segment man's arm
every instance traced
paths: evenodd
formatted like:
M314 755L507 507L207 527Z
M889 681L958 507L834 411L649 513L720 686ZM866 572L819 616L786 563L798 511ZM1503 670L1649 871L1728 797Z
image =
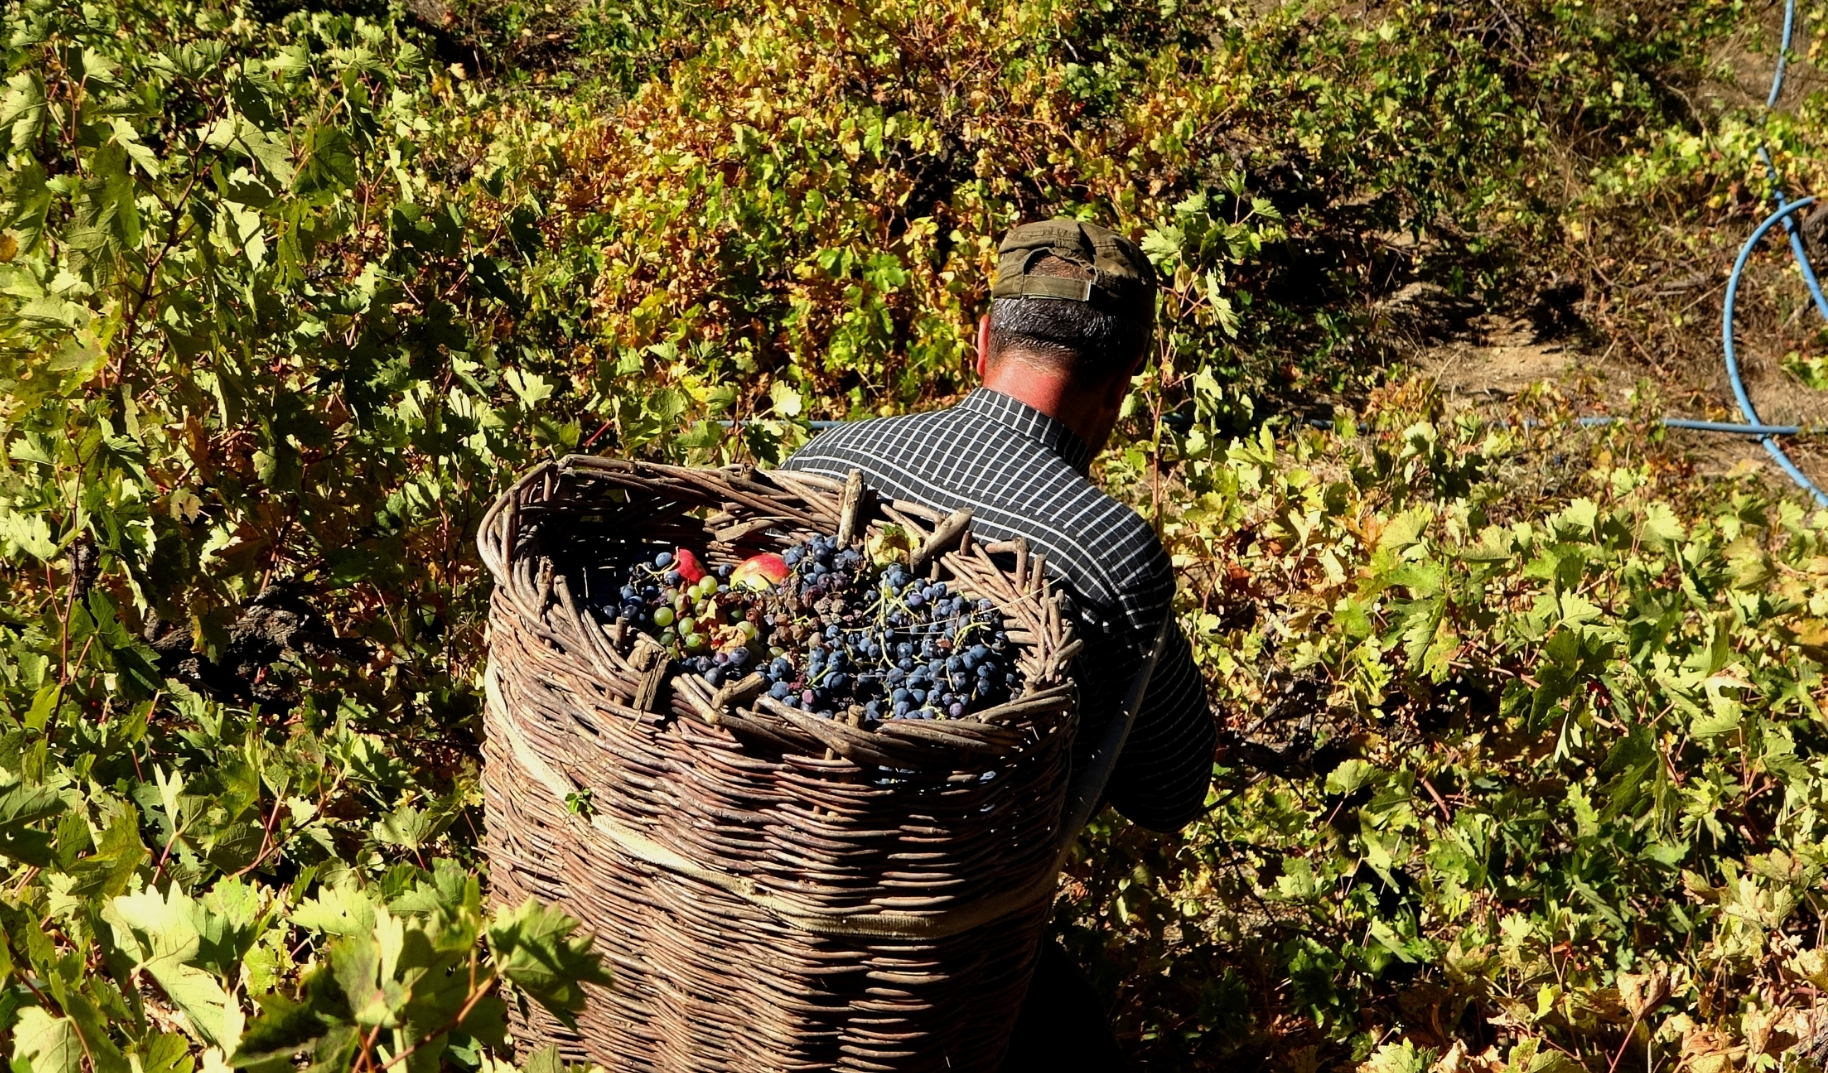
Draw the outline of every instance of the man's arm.
M1202 813L1209 783L1217 734L1202 682L1188 644L1177 624L1168 631L1143 703L1112 776L1110 801L1125 817L1145 828L1164 833L1174 832Z

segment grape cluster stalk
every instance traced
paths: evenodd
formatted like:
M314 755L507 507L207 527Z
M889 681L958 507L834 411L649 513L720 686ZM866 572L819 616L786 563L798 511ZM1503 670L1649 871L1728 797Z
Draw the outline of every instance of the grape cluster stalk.
M773 564L782 579L771 584L752 571L726 565L706 570L688 548L657 552L651 560L626 567L605 567L586 577L586 592L599 615L650 636L666 649L676 671L696 672L714 687L760 672L769 698L826 719L847 716L873 721L893 719L957 719L1008 700L1020 691L1021 677L1014 665L1015 653L994 602L954 592L946 582L918 578L899 562L876 565L861 551L820 535L785 550Z

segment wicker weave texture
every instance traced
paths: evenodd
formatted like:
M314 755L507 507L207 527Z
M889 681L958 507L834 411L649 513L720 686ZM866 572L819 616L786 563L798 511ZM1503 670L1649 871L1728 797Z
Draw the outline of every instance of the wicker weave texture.
M574 1033L535 1011L519 1019L524 1045L558 1042L563 1053L617 1070L994 1070L1020 1004L1051 901L1076 704L1067 670L1077 649L1037 558L1018 545L980 545L958 523L911 504L878 501L820 477L739 469L695 470L577 457L536 469L496 502L478 539L497 584L490 622L489 700L485 716L485 794L493 897L509 905L531 895L567 908L595 936L616 980L594 996ZM686 674L653 686L666 669L630 637L604 628L579 606L584 565L635 561L679 543L703 548L714 565L787 546L814 534L867 530L897 524L923 543L928 571L970 595L995 600L1018 647L1025 692L1003 706L962 720L861 725L819 718Z

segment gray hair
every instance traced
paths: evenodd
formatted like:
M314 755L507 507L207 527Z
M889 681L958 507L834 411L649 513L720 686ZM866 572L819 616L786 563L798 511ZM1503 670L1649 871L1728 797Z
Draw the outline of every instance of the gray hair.
M1153 324L1145 318L1121 316L1088 303L1041 297L1003 297L993 300L990 312L990 353L993 360L1015 352L1084 382L1099 382L1126 372L1150 342ZM1091 278L1091 272L1060 257L1046 257L1030 269L1030 273L1077 279Z

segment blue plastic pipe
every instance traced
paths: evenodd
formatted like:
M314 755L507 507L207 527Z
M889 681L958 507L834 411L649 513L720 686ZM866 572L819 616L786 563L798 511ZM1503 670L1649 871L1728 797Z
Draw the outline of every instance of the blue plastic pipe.
M1775 211L1759 224L1739 253L1728 280L1722 318L1722 349L1728 378L1740 410L1748 426L1761 424L1740 373L1735 346L1735 315L1737 290L1752 251L1774 225L1783 224L1792 256L1801 273L1819 314L1828 322L1828 302L1808 256L1794 218L1798 210L1815 202L1812 196L1793 201L1787 199L1767 146L1758 151L1773 187ZM1810 494L1819 506L1828 507L1828 495L1803 473L1772 435L1762 435L1759 441L1777 464L1800 487ZM1771 89L1767 99L1767 111L1774 109L1782 89L1794 32L1796 0L1786 0L1783 31Z
M1813 203L1813 197L1788 202L1761 222L1741 249L1727 283L1722 316L1722 345L1727 374L1740 411L1748 424L1757 425L1760 421L1744 384L1737 359L1734 336L1737 291L1751 253L1770 230L1799 210ZM1828 495L1813 483L1794 463L1772 435L1762 435L1760 441L1782 470L1814 498L1819 505L1828 508Z

